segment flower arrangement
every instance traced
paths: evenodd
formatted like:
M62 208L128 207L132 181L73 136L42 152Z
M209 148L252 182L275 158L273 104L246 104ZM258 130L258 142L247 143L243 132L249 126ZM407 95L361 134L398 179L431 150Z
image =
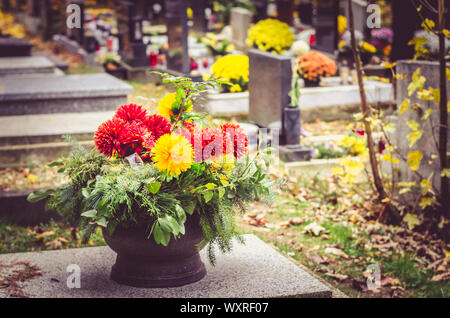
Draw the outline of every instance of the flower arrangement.
M166 95L158 104L158 114L149 114L143 107L133 104L120 106L112 119L106 121L99 126L95 134L95 149L89 152L74 142L74 149L69 157L55 162L68 177L71 182L59 188L45 191L36 191L29 196L28 201L35 202L48 197L47 208L55 210L72 222L77 222L86 241L99 225L110 236L119 228L133 228L140 226L147 229L145 236L166 247L174 239L182 237L185 233L185 221L194 214L199 217L204 240L200 247L208 245L212 263L214 259L214 245L225 251L231 249L230 240L237 235L232 215L243 208L245 203L268 194L271 183L266 176L259 161L266 155L261 151L252 159L248 151L248 137L238 124L226 123L217 127L211 126L204 117L191 111L197 97L208 87L221 86L222 82L214 79L197 83L187 78L180 78L162 74L163 82L175 87L177 92Z
M297 73L299 77L304 79L307 86L309 82L313 85L317 86L322 78L331 76L336 74L337 69L335 62L326 56L314 50L313 50L298 59L297 69Z
M208 49L213 55L225 55L231 53L235 48L234 46L229 40L225 39L220 39L220 37L213 33L209 32L203 37L199 38L199 42L205 45Z
M306 42L302 40L299 40L294 42L291 48L291 51L297 56L302 56L309 52L311 50L310 45Z
M249 58L244 55L227 55L222 57L215 62L212 67L212 74L214 78L225 80L232 85L225 85L223 88L225 92L232 92L230 93L246 91L247 89L249 78Z
M248 32L248 37L246 42L250 47L254 47L260 50L279 54L283 54L294 42L294 35L290 29L288 24L275 19L266 19L260 21L251 27Z
M97 62L102 65L106 68L110 69L114 69L121 64L121 59L120 55L114 52L107 52L102 54L97 57Z

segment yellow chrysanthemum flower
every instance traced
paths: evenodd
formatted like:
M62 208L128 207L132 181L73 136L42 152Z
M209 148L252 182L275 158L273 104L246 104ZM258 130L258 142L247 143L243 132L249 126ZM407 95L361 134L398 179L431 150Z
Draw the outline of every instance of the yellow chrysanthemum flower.
M338 32L341 36L344 33L347 28L347 18L345 16L341 15L339 15L338 18Z
M266 19L260 21L249 29L248 33L248 37L246 41L247 44L252 47L256 47L261 50L266 51L272 50L275 53L281 54L293 44L294 40L294 35L290 29L288 24L275 19Z
M185 171L191 167L193 160L193 150L191 144L184 136L172 133L173 134L165 134L158 139L152 150L153 155L152 159L160 172L166 172L167 174L172 176L181 174L181 172Z
M230 92L241 92L242 90L241 86L238 84L234 84L234 85L230 87Z
M167 118L168 119L170 119L170 115L173 115L172 108L172 104L175 102L176 98L176 93L171 93L166 95L162 98L158 104L157 109L160 115ZM191 111L193 106L191 102L189 102L186 109L184 109L184 112L189 112Z
M249 60L248 56L242 55L227 55L220 58L213 64L212 69L212 73L214 77L226 80L230 82L233 80L238 80L242 79L244 82L248 82L249 78Z

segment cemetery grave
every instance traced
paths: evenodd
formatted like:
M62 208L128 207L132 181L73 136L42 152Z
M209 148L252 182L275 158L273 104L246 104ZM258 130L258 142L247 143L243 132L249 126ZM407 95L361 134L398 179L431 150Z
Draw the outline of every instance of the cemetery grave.
M162 298L383 297L449 297L448 243L449 217L448 115L449 63L448 21L440 25L436 19L450 10L444 0L437 0L434 12L427 3L420 17L413 2L401 9L395 1L336 0L154 1L97 1L6 1L0 5L0 242L0 297L103 297ZM82 288L66 288L67 264L77 263L82 269ZM121 226L143 211L148 213L131 231ZM69 5L75 5L79 27L71 27ZM230 237L242 232L247 244L230 243ZM74 138L88 153L71 152ZM370 4L380 8L380 16L371 21ZM30 272L23 282L12 281L22 270ZM195 146L198 131L202 140L201 159ZM188 163L174 160L173 148L180 152L178 158L190 158ZM66 222L69 203L75 215L71 223ZM213 144L214 150L209 157L202 152ZM205 247L199 252L196 246L202 239ZM382 272L374 278L373 265ZM191 186L182 185L192 174ZM213 254L212 247L227 253ZM236 148L229 154L228 142ZM408 9L412 19L404 21ZM45 212L46 198L51 208ZM238 204L233 211L224 208Z

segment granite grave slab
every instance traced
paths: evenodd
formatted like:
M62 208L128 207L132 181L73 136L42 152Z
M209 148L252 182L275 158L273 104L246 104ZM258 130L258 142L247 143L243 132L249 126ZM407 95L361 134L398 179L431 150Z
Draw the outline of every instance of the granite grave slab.
M58 113L83 112L94 112L112 110L116 109L120 105L126 103L127 95L132 93L132 87L129 85L107 74L85 74L79 75L58 76L37 78L6 78L0 79L0 116Z
M245 245L235 243L233 251L227 254L218 254L216 266L211 266L207 259L205 249L201 253L201 257L207 268L207 274L205 278L192 284L174 288L161 288L149 289L137 288L120 285L109 279L111 267L114 263L116 254L108 247L97 247L40 252L8 254L0 255L0 264L12 264L19 261L28 261L39 268L43 275L22 283L24 293L30 297L56 297L63 298L82 297L101 298L105 297L154 298L203 298L207 297L232 298L315 297L332 297L332 290L316 278L280 254L271 247L253 235L244 235ZM67 281L70 274L67 270L67 265L76 264L81 268L81 288L67 288ZM0 297L6 297L6 289L0 289ZM0 277L8 273L1 271Z
M46 75L55 74L56 69L54 64L50 60L45 57L41 56L32 56L28 57L0 57L0 77L13 76L33 74L37 74Z
M32 44L27 41L24 39L10 37L8 38L0 38L0 57L26 56L30 56L31 52Z

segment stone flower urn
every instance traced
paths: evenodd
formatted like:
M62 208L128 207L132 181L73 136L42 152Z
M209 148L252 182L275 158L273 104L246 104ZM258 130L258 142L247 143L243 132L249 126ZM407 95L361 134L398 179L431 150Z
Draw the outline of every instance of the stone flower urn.
M176 239L172 236L168 246L159 245L154 241L153 237L148 237L148 226L129 228L125 228L118 226L112 235L108 235L103 229L103 235L106 242L111 249L117 253L116 263L112 266L111 279L120 284L136 287L154 288L173 287L189 284L201 280L206 274L206 270L204 265L200 258L199 252L197 246L203 239L203 234L199 221L200 217L195 212L192 216L188 216L185 226L185 234Z

